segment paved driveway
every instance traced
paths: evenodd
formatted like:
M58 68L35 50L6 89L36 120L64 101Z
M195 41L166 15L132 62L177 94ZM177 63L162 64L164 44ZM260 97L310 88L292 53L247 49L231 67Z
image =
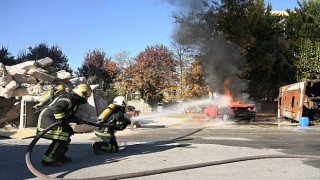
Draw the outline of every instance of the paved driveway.
M281 155L303 155L320 156L320 143L319 139L320 129L311 127L307 128L300 128L296 126L268 126L263 124L257 125L239 125L231 122L216 120L198 120L182 118L177 116L171 117L143 120L142 128L132 130L128 129L117 133L118 139L121 149L118 153L112 154L95 155L91 149L91 143L97 139L93 133L77 134L72 137L72 142L68 155L73 158L73 162L60 167L52 168L42 167L40 163L41 156L48 146L49 141L41 139L33 150L32 159L35 167L44 174L63 179L95 179L101 177L131 173L137 173L157 170L164 173L139 177L134 179L179 179L183 180L190 179L259 179L263 180L278 179L320 179L320 161L306 158L270 158L229 163L222 163L218 165L195 168L195 166L219 161L226 162L233 159L256 156ZM0 171L0 179L37 179L26 167L24 158L27 147L32 139L0 139L0 152L1 156ZM181 171L165 172L171 170L178 169ZM188 166L193 169L181 170Z

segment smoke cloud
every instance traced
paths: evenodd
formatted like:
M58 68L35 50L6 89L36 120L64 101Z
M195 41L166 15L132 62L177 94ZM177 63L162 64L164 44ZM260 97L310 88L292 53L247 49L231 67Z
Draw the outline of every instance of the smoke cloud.
M218 35L214 36L204 29L200 26L194 26L194 23L187 23L183 24L179 24L174 31L174 36L177 41L182 44L190 44L195 43L202 50L200 51L206 55L202 60L208 73L208 77L209 83L213 89L215 93L224 94L224 88L227 87L230 91L230 92L235 101L236 100L244 101L244 96L242 92L247 86L245 81L240 78L240 73L239 69L243 64L245 60L241 55L238 47L234 44L225 41L222 37ZM205 10L203 5L205 1L201 0L166 0L172 5L177 6L180 12L180 14L189 15L196 12L200 12L201 10ZM191 17L190 21L195 21ZM225 81L229 81L228 85ZM195 40L196 42L191 42Z

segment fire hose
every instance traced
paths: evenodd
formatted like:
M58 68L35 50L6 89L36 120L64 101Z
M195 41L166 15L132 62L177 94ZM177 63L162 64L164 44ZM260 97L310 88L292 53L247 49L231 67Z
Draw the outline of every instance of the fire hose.
M278 158L292 158L309 159L320 160L320 156L304 155L261 155L257 156L253 156L237 158L201 163L186 165L167 168L145 171L108 176L89 178L84 178L81 180L108 180L123 179L139 177L166 173L185 170L205 167L232 163L246 161L263 159ZM38 171L33 165L31 158L32 149L40 138L47 132L51 129L59 125L61 122L56 122L45 129L35 137L29 145L25 158L27 166L32 173L36 176L41 179L48 180L55 180L60 178L55 178L44 174ZM113 125L100 125L83 120L81 120L82 123L98 127L109 127ZM170 140L167 142L172 142L200 131L200 129L192 133L181 137Z
M36 136L31 142L28 147L25 158L28 169L36 176L42 179L57 179L52 177L51 177L44 174L38 171L34 166L31 160L31 156L33 148L40 138L42 138L44 134L48 132L48 131L61 124L61 121L57 121L57 122L52 124L46 128L38 134ZM113 125L107 124L103 125L90 122L86 121L82 119L78 119L77 123L81 123L93 126L100 127L111 127L115 125Z

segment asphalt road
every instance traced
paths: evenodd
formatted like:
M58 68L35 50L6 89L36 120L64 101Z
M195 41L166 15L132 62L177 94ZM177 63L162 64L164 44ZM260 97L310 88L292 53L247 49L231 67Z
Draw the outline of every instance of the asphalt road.
M49 141L41 139L37 144L32 153L32 161L35 167L43 174L62 179L96 179L101 177L131 173L159 170L158 173L179 167L182 169L189 166L191 169L170 172L133 178L137 179L176 179L180 180L197 179L256 179L262 180L279 179L287 180L320 179L320 160L301 158L269 158L227 163L223 163L233 159L257 156L280 155L303 155L320 156L320 129L316 127L280 126L254 125L227 123L217 120L196 120L192 119L186 120L175 117L155 120L144 123L141 128L117 132L118 141L121 147L119 153L96 155L92 152L91 143L98 140L93 133L77 134L72 137L72 142L67 155L73 157L73 162L60 167L42 167L40 161L42 156L48 145ZM28 145L32 139L25 139L21 140L0 138L0 154L1 158L0 169L0 179L38 179L28 169L25 163L25 155ZM216 162L221 160L222 164L194 168L205 163Z

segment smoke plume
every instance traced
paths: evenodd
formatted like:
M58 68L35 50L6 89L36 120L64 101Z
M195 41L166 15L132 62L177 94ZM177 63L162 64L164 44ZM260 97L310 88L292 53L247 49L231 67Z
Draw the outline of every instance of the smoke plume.
M244 59L241 55L238 47L234 44L225 41L222 36L217 35L207 34L211 31L206 31L203 27L194 25L194 19L190 18L190 23L179 24L176 28L174 32L174 36L177 41L182 44L191 44L195 43L200 48L201 52L205 54L205 58L202 59L204 65L208 73L208 77L209 83L213 89L215 93L223 94L225 86L229 89L232 96L235 100L239 100L244 101L244 97L242 91L246 88L246 84L244 80L240 79L240 74L239 68L243 65ZM167 0L170 4L175 6L179 9L180 13L185 15L195 13L205 9L203 0ZM229 83L226 84L227 80ZM201 23L201 20L198 21Z

